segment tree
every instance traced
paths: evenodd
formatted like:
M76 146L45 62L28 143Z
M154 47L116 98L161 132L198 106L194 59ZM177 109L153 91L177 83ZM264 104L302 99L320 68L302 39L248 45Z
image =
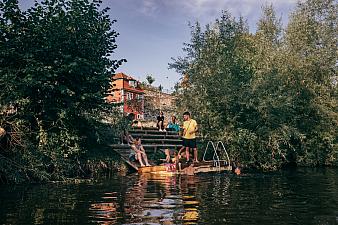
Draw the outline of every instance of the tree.
M187 47L183 49L188 55L184 58L179 58L169 65L183 75L184 86L182 82L182 88L178 103L182 111L189 110L194 111L194 117L198 119L201 125L201 133L205 136L214 139L224 139L223 134L228 132L226 125L235 118L240 118L244 115L242 111L246 108L243 102L248 94L247 86L251 76L251 72L240 51L241 46L246 46L244 38L247 34L246 29L243 29L243 20L237 21L227 12L223 12L223 15L212 24L206 27L204 32L198 23L192 27L192 32L191 43L185 44Z
M274 9L272 4L270 5L266 5L262 7L262 12L263 14L259 20L257 26L257 30L256 35L258 35L264 38L268 41L273 44L277 44L281 37L282 31L282 27L281 18L277 19L275 10Z
M333 77L336 76L337 60L337 47L336 43L337 31L337 5L335 0L309 0L303 3L299 3L292 15L286 31L286 48L288 55L288 62L284 65L283 70L288 72L288 83L294 95L298 97L294 100L295 111L299 112L295 116L298 130L304 135L304 140L301 149L297 149L297 154L299 157L299 163L303 164L322 165L335 164L337 160L338 144L337 146L338 134L337 89L332 82Z
M163 88L162 84L161 86L160 84L158 88L161 93L163 89Z
M155 78L151 75L147 75L146 80L147 80L149 85L153 85L152 84L155 80Z
M198 23L192 27L191 40L183 49L186 55L175 59L169 66L182 74L182 81L177 92L178 96L178 106L181 111L189 110L194 112L194 117L199 121L201 134L205 139L222 140L227 143L232 160L263 169L276 169L287 163L294 162L303 165L328 165L337 164L338 148L337 142L338 138L337 86L333 83L336 76L337 58L337 6L333 0L309 0L298 5L291 18L286 30L282 29L281 23L271 5L262 7L263 14L258 23L258 28L256 34L249 34L243 19L237 20L226 12L203 30Z
M0 111L4 112L14 106L18 112L4 122L13 124L13 120L23 122L31 132L26 134L33 148L37 150L40 157L60 168L68 160L76 159L85 152L86 141L94 138L90 120L101 111L110 108L103 98L109 87L111 74L119 67L124 60L114 60L110 57L116 47L117 32L111 29L116 20L111 20L107 14L108 9L100 9L101 0L46 0L36 4L23 13L19 8L17 0L2 0L0 4L0 86Z

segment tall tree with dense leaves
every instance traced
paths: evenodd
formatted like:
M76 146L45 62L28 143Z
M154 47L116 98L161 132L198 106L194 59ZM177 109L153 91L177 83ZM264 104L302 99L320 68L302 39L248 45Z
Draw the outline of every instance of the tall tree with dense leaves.
M249 44L247 40L249 36L245 23L241 20L237 21L228 13L224 11L223 15L212 24L207 26L204 32L197 23L193 28L192 33L191 43L187 44L185 50L187 54L185 58L177 58L171 67L184 74L179 99L179 106L185 110L190 110L201 125L201 135L208 139L216 139L220 140L227 139L236 139L236 134L242 130L242 125L246 118L248 109L247 104L250 94L250 81L252 76L252 72L249 65L244 57L244 50ZM233 148L233 154L239 154L237 149Z
M253 107L256 114L251 115L247 125L257 137L256 156L257 161L263 166L272 167L281 162L289 152L284 143L290 142L286 134L286 130L291 129L288 125L288 121L290 117L288 97L285 93L283 81L280 71L280 65L283 61L283 44L281 19L277 17L276 13L272 5L266 5L262 7L262 15L257 24L257 30L251 39L252 49L248 55L248 60L251 64L254 71L253 78L250 85L252 92L250 103Z
M21 11L16 0L1 0L0 5L0 90L0 111L2 116L0 125L8 126L19 121L31 132L22 134L29 139L34 150L40 158L47 161L60 171L65 162L77 159L84 151L84 142L94 136L95 131L91 124L90 119L93 115L97 115L97 111L107 109L104 97L109 87L111 74L116 70L123 60L114 60L110 57L116 47L116 38L119 34L111 28L116 20L111 20L107 14L108 9L100 9L101 0L45 0L40 3L36 2L34 6L26 11ZM10 116L4 116L13 109L17 112Z
M302 143L302 148L298 149L299 163L305 164L322 165L331 164L337 162L338 154L338 134L337 87L333 82L337 72L337 17L338 7L336 1L332 0L321 0L319 1L310 0L298 4L297 8L292 15L286 31L286 47L288 58L287 66L282 67L288 74L288 82L293 91L293 95L297 97L294 102L294 108L298 112L295 116L295 123L300 132L304 134L304 139Z
M329 165L336 164L338 155L337 104L337 47L336 43L337 31L337 4L332 0L308 1L299 4L291 17L286 30L282 30L282 25L271 5L262 6L262 15L258 23L256 33L250 34L242 18L236 20L226 13L203 31L198 24L193 27L191 42L185 45L186 56L177 58L170 66L182 74L182 81L177 91L179 99L177 104L181 110L191 110L201 126L200 131L204 138L225 141L233 160L243 164L266 169L276 169L287 163L297 163L303 165Z

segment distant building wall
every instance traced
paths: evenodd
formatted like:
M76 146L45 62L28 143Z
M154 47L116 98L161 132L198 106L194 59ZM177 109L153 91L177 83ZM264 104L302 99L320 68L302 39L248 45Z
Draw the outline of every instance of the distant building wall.
M154 88L145 87L144 90L145 101L144 112L144 118L148 120L156 120L160 110L163 111L166 121L170 120L171 115L174 115L176 112L176 97L170 94L168 94L160 92Z

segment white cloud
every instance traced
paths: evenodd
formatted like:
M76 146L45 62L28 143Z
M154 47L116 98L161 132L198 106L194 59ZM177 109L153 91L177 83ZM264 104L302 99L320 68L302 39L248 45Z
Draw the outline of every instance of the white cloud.
M141 9L144 14L159 13L162 7L168 7L175 10L182 10L188 14L192 14L198 17L207 15L213 12L219 12L222 10L229 10L232 14L237 15L241 14L241 15L245 16L257 11L260 10L261 6L267 3L272 3L276 7L291 5L295 5L298 0L142 0L142 5Z
M187 9L191 12L195 13L199 15L203 15L215 10L221 11L222 10L229 10L232 14L237 15L242 14L240 15L246 16L259 10L260 10L261 6L267 3L269 4L272 3L276 7L288 5L294 5L298 0L187 0L183 1L175 0L171 0L179 4L184 4Z
M140 10L140 12L146 15L152 15L156 13L159 9L158 1L154 0L143 0L142 3L142 5L139 10Z
M189 21L192 22L198 21L202 24L210 23L220 16L222 10L225 10L231 13L231 15L235 17L242 16L247 19L250 29L254 29L261 14L261 6L268 4L272 4L276 10L277 16L281 16L283 24L287 24L288 16L290 12L295 7L298 0L140 0L130 0L142 5L138 10L143 13L142 14L159 21L161 17L165 15L168 17L175 18L176 23L185 23ZM179 20L184 17L184 22Z

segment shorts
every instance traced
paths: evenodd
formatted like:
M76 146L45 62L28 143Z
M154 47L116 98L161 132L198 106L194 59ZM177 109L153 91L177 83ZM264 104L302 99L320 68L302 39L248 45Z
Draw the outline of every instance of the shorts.
M198 147L196 145L196 141L195 137L194 139L187 139L183 138L182 143L182 145L185 147L194 148Z
M137 160L137 155L133 153L130 153L128 159L129 157L129 161L134 162L138 161Z

